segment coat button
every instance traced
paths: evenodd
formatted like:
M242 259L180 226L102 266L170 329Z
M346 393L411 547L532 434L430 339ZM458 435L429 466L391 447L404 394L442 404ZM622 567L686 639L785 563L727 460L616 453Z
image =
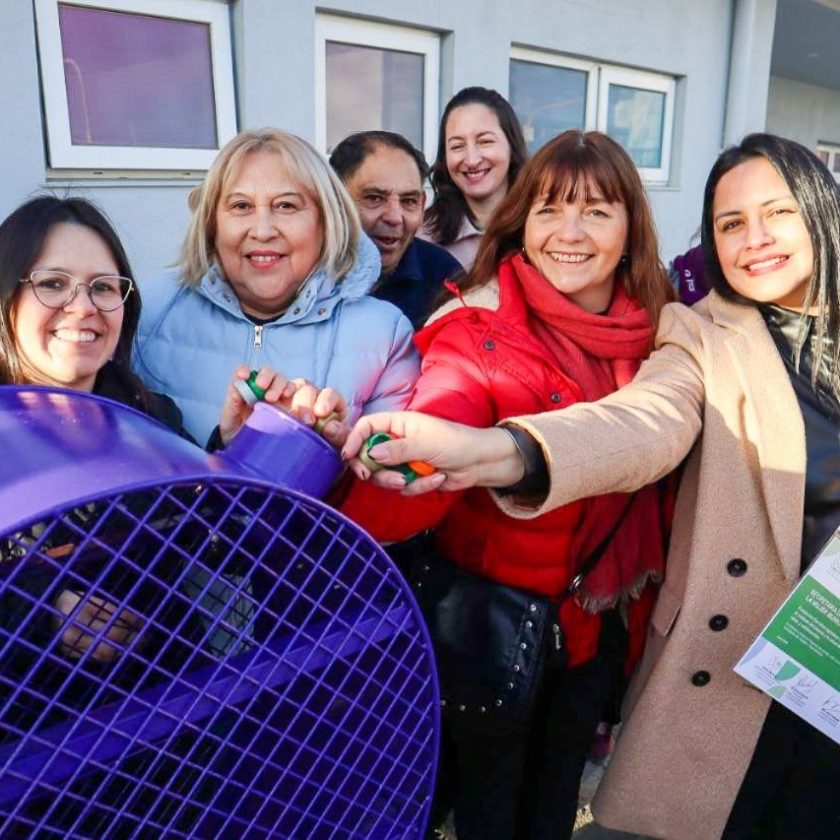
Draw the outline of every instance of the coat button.
M486 350L493 350L495 347L495 343L493 340L487 339L489 340L484 341L483 345Z
M722 614L716 614L709 619L709 627L714 631L722 631L727 627L729 622L728 617Z
M550 394L550 401L553 403L559 403L561 400L561 396L558 392L554 392Z
M701 687L705 686L711 681L711 676L709 672L704 670L701 670L694 673L691 678L691 681L694 686Z
M747 562L740 558L734 558L727 563L727 570L730 575L734 577L740 577L746 574L747 568Z

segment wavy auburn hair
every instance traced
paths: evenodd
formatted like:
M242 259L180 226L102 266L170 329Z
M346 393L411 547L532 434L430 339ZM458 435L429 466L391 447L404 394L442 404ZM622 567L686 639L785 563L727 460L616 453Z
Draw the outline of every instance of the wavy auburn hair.
M621 146L607 135L594 131L569 130L558 135L543 146L523 167L516 181L501 203L484 234L473 267L460 286L463 290L483 285L495 276L499 262L523 247L525 223L532 206L539 200L572 202L580 198L590 200L595 189L607 202L624 204L628 219L626 257L616 266L615 275L630 296L638 300L648 312L655 328L663 305L676 299L676 293L659 258L657 238L652 213L636 166Z

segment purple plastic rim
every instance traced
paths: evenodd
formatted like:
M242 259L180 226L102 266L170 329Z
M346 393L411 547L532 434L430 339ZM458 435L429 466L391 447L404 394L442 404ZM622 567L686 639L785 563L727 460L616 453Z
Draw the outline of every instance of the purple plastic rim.
M220 455L225 458L271 481L295 488L315 498L324 498L341 472L342 463L336 450L313 430L281 409L259 401L243 427Z

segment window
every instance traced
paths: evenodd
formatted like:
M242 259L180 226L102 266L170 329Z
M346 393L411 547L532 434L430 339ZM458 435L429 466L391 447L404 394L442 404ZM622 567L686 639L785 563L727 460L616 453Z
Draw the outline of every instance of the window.
M533 152L557 134L571 128L594 129L597 101L597 66L592 64L514 47L510 67L510 80L509 97L521 123L529 151Z
M316 142L321 149L328 152L343 138L355 131L376 129L393 131L403 135L429 156L435 151L438 110L439 37L430 32L318 14L316 21Z
M634 160L643 178L649 183L667 183L669 175L675 84L672 77L608 65L591 63L521 48L514 48L511 53L510 74L510 100L522 124L530 151L534 151L558 133L569 128L602 130L620 142Z
M840 144L829 143L825 142L819 142L815 151L817 156L828 168L834 176L836 181L840 182Z
M228 6L220 0L35 0L50 165L54 168L105 169L207 169L219 149L236 131Z
M631 156L645 179L650 182L667 183L669 172L671 139L673 122L674 80L665 76L620 68L603 66L600 71L598 115L598 127L619 142Z

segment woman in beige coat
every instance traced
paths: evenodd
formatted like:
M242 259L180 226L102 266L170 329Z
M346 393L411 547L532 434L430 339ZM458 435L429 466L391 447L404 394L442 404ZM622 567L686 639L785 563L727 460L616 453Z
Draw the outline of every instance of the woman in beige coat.
M715 291L691 310L676 303L663 310L655 351L632 383L604 400L534 417L506 421L530 432L532 445L518 449L504 427L478 431L411 414L371 415L352 432L344 452L350 456L370 431L391 431L406 438L375 447L371 454L385 464L420 458L432 461L440 472L416 482L407 492L472 486L511 487L543 459L550 474L545 499L530 503L509 492L498 500L511 516L529 518L581 497L636 490L685 462L665 580L653 618L647 650L626 702L629 716L593 808L597 820L607 826L670 840L840 837L840 747L739 678L732 669L840 521L840 403L838 397L840 295L840 200L830 172L803 146L768 135L752 135L717 159L706 186L703 232L707 266ZM401 476L389 470L376 475L378 483L400 488Z

